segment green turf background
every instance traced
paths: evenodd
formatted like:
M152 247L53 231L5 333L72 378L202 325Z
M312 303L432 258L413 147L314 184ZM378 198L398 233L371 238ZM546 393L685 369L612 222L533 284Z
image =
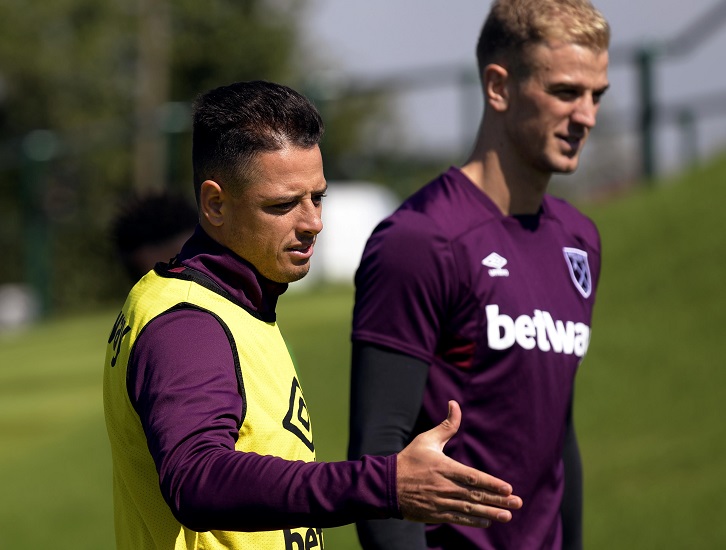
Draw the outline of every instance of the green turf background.
M603 270L590 350L578 377L576 420L585 466L585 528L587 549L634 549L726 548L726 350L726 224L721 211L726 200L726 157L679 179L600 205L587 205L584 210L598 222L603 238ZM102 415L101 380L105 343L117 311L113 309L77 317L56 319L21 332L0 333L0 549L113 549L110 461ZM294 353L314 424L319 460L343 459L347 435L349 329L352 304L352 288L338 287L285 295L280 302L280 326ZM358 549L352 527L327 530L327 549Z

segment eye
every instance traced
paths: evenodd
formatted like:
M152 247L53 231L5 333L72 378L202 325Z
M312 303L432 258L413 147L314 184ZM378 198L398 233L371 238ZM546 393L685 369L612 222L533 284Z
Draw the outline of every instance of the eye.
M554 95L561 99L565 101L572 101L577 99L580 94L578 90L570 88L561 88L553 91Z
M270 206L271 209L277 212L287 212L291 210L297 203L297 201L290 201L276 204Z
M313 204L317 206L323 203L323 198L327 196L326 193L318 193L320 194L315 194L312 196L312 200Z

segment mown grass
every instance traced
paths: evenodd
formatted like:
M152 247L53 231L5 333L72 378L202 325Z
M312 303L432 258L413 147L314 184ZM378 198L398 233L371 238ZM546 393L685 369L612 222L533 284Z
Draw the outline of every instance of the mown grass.
M609 540L617 548L717 548L726 546L726 524L719 519L726 513L726 428L723 423L726 380L724 343L726 320L726 232L720 210L726 196L726 156L703 168L601 207L587 209L603 232L603 275L595 316L592 345L578 380L578 429L586 466L586 522L589 547L605 548Z
M21 334L0 334L0 495L0 547L23 549L101 549L114 547L111 501L110 459L103 421L101 394L101 374L106 341L113 318L110 312L49 322Z
M585 465L585 524L587 549L726 548L726 460L726 429L724 425L726 313L726 234L719 211L726 198L726 157L688 175L604 204L585 206L602 231L604 263L590 350L578 376L576 421ZM101 376L104 348L116 311L104 311L90 315L53 320L17 334L0 335L0 548L113 549L110 464L101 406ZM319 460L343 460L347 443L349 331L353 299L351 287L334 287L282 296L279 313L280 324L296 359L313 421ZM326 546L331 549L356 549L357 545L353 527L326 530Z

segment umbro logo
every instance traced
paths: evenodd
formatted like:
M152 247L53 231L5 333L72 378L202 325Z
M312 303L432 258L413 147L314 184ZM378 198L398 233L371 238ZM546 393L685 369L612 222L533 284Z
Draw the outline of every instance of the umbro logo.
M314 445L312 440L310 420L307 407L298 380L294 377L292 383L288 410L283 422L283 427L298 437L310 450L314 452Z
M509 277L509 270L504 268L508 261L503 257L495 252L493 252L485 258L481 262L485 267L489 267L488 274L492 277Z

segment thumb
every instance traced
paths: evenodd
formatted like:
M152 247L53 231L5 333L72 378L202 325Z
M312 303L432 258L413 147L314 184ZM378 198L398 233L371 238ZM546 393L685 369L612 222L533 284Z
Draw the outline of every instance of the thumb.
M448 402L448 416L443 422L428 432L431 444L436 446L439 451L443 451L443 449L448 442L457 432L460 426L462 415L460 407L457 402L452 400Z

